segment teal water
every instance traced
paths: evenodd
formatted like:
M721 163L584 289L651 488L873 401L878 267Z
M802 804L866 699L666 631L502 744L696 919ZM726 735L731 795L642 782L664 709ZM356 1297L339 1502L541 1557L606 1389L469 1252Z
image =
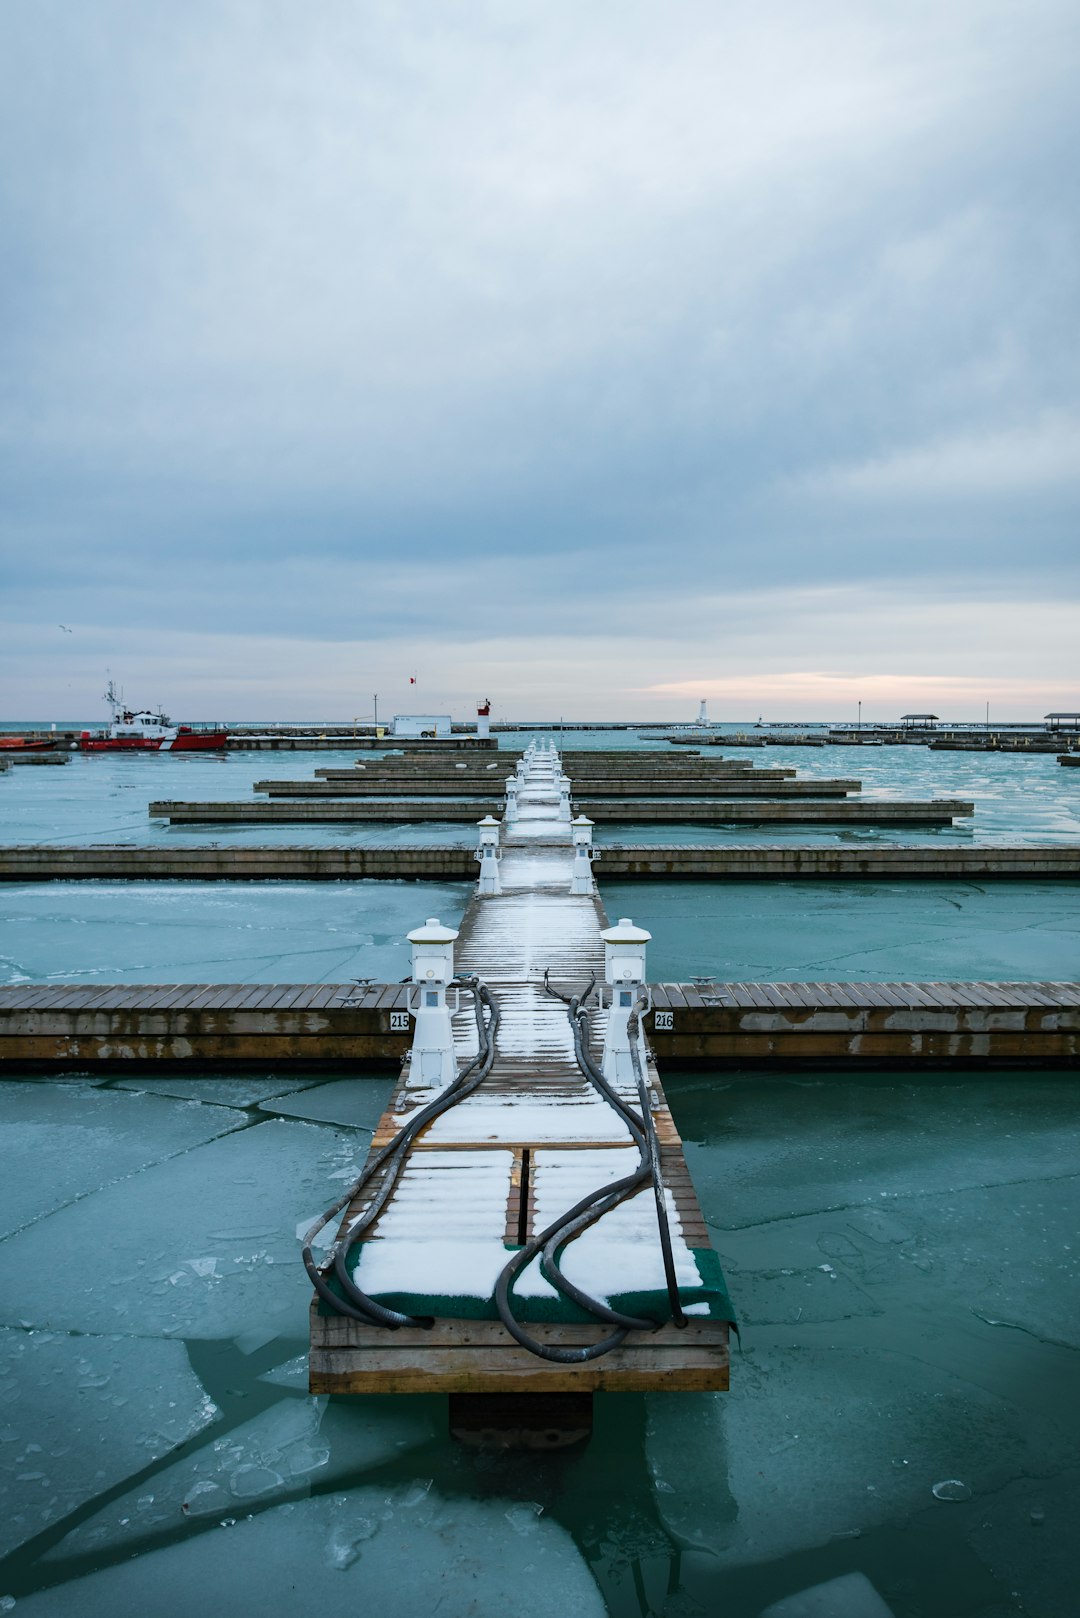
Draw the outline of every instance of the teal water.
M392 1080L272 1074L43 1079L12 1073L0 1087L0 1596L38 1618L225 1612L287 1618L309 1611L590 1618L756 1618L772 1603L849 1574L868 1578L897 1618L1073 1618L1080 1481L1080 1186L1076 1078L1068 1073L752 1076L723 1072L663 1075L692 1175L743 1326L728 1395L598 1396L592 1443L557 1456L474 1454L447 1441L443 1402L410 1397L311 1400L304 1391L307 1289L295 1236L354 1176ZM649 926L652 977L1076 977L1078 888L1063 884L620 884L604 887L606 908ZM429 913L453 920L468 896L465 884L77 884L1 886L3 981L316 981L405 974L404 932ZM150 795L241 796L264 774L308 775L327 755L237 755L211 762L101 759L0 778L0 812L33 829L1 840L115 841L125 816L134 840L223 840L215 827L182 836L145 824ZM911 770L976 768L986 775L985 815L1005 840L1072 838L1070 802L1054 762L904 753ZM895 765L873 750L877 785ZM434 842L434 827L399 834Z
M0 775L0 843L120 843L235 846L300 844L471 843L476 833L469 825L430 823L399 826L174 826L148 818L148 803L161 799L251 801L253 782L263 779L311 779L317 767L351 767L358 755L344 749L325 753L279 752L139 756L73 755L65 768L16 766ZM802 777L861 779L865 795L914 799L957 798L976 803L975 816L942 829L817 828L790 826L705 828L696 826L619 825L601 828L597 842L780 843L835 844L1080 841L1080 771L1062 770L1053 754L1029 757L934 753L915 747L788 749L773 747L734 755L762 766L795 767ZM623 733L579 734L566 737L567 748L610 747L677 754L681 751Z
M713 976L729 980L1054 980L1075 978L1080 957L1080 883L842 883L818 882L600 883L609 917L630 916L653 934L647 968L653 982ZM0 982L334 982L359 977L394 982L409 970L406 933L430 915L456 926L469 898L471 885L369 881L322 883L95 882L0 884Z
M441 1401L410 1397L310 1400L304 1390L307 1294L293 1235L356 1169L390 1082L265 1076L8 1082L0 1087L0 1118L9 1146L0 1205L0 1588L30 1615L192 1614L204 1607L284 1618L311 1611L441 1612L491 1618L522 1610L631 1618L755 1618L771 1602L853 1572L869 1578L897 1618L1072 1618L1080 1479L1080 1342L1075 1080L1031 1072L982 1080L816 1077L811 1081L665 1075L702 1205L743 1322L728 1394L599 1395L591 1444L559 1455L475 1454L448 1441Z

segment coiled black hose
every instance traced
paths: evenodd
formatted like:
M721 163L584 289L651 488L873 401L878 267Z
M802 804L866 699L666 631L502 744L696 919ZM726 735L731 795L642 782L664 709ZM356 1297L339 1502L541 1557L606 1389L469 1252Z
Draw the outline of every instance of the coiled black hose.
M394 1330L406 1325L430 1329L435 1323L433 1316L414 1316L384 1307L357 1288L347 1268L348 1251L378 1217L395 1188L408 1154L408 1147L422 1128L473 1092L490 1072L496 1053L496 1035L501 1012L486 986L477 977L465 977L454 980L472 991L479 1046L478 1054L440 1095L416 1114L366 1166L357 1181L305 1233L302 1253L304 1265L318 1295L338 1313L360 1321ZM321 1267L316 1262L311 1249L319 1233L338 1213L365 1190L381 1173L383 1178L363 1213L340 1231ZM340 1294L330 1286L325 1273L332 1269L342 1290Z
M582 1363L602 1356L621 1344L630 1331L657 1331L664 1322L623 1314L582 1291L562 1274L558 1257L565 1246L620 1203L653 1181L669 1302L675 1324L682 1327L687 1322L678 1295L659 1152L644 1075L636 1045L640 1012L635 1006L627 1025L641 1111L640 1116L611 1088L589 1053L589 1021L583 1002L595 986L595 975L582 995L568 998L552 988L545 972L545 988L567 1004L578 1065L587 1078L624 1121L639 1151L638 1167L631 1175L591 1192L518 1251L505 1266L496 1283L495 1301L502 1322L516 1342L540 1358L560 1363ZM601 1340L579 1348L560 1348L533 1337L514 1317L511 1304L513 1283L539 1251L542 1274L554 1287L598 1321L616 1328Z

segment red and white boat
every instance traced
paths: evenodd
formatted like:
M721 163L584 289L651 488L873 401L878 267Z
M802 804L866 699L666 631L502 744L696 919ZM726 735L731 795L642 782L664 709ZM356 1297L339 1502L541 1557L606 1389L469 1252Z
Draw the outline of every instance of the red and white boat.
M216 727L196 730L187 725L176 725L163 713L127 708L111 679L104 696L112 711L112 720L107 730L94 735L87 731L83 732L77 744L79 750L89 752L169 751L180 752L224 749L227 741L227 729Z

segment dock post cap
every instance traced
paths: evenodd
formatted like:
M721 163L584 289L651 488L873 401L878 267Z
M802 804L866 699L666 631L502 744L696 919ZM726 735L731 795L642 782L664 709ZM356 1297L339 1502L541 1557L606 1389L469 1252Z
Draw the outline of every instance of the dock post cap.
M457 930L445 927L437 917L427 919L423 926L410 931L407 935L408 942L415 944L445 944L455 942L459 935Z
M605 944L644 944L650 942L652 938L651 932L636 926L630 918L620 918L616 924L602 931L601 936Z
M499 827L501 822L497 819L489 814L478 820L478 825L483 828L495 827Z
M579 847L591 845L594 822L586 816L580 814L571 821L574 844Z

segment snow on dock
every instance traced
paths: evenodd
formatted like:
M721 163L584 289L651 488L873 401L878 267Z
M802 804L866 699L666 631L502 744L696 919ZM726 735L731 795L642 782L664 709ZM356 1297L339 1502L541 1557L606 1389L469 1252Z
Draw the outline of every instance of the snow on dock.
M383 1306L436 1317L434 1328L370 1326L312 1301L310 1379L312 1392L590 1393L598 1389L726 1389L730 1308L654 1065L647 1059L647 1083L663 1172L663 1193L672 1243L673 1284L692 1318L673 1324L652 1186L649 1181L566 1246L563 1261L568 1280L608 1307L629 1309L624 1299L649 1299L659 1330L634 1332L604 1356L571 1365L543 1359L513 1340L492 1304L496 1283L509 1259L583 1196L635 1173L641 1160L627 1124L578 1066L566 1004L544 985L579 994L604 978L606 918L595 890L571 893L576 854L566 792L555 777L558 756L546 749L509 794L496 892L477 893L462 920L454 962L458 974L480 977L501 1009L494 1060L480 1087L420 1130L389 1202L348 1256L353 1282ZM612 1331L566 1301L533 1257L513 1284L515 1313L535 1339L564 1349L597 1343ZM381 1150L442 1088L415 1074L415 1059L404 1071L373 1139L372 1153ZM455 1056L468 1061L479 1048L471 997L465 993L454 1020ZM627 1069L609 1081L628 1106L638 1106L637 1085ZM599 1066L607 1019L595 1010L590 1025L593 1058ZM365 1190L346 1209L340 1230L348 1234L369 1205Z

